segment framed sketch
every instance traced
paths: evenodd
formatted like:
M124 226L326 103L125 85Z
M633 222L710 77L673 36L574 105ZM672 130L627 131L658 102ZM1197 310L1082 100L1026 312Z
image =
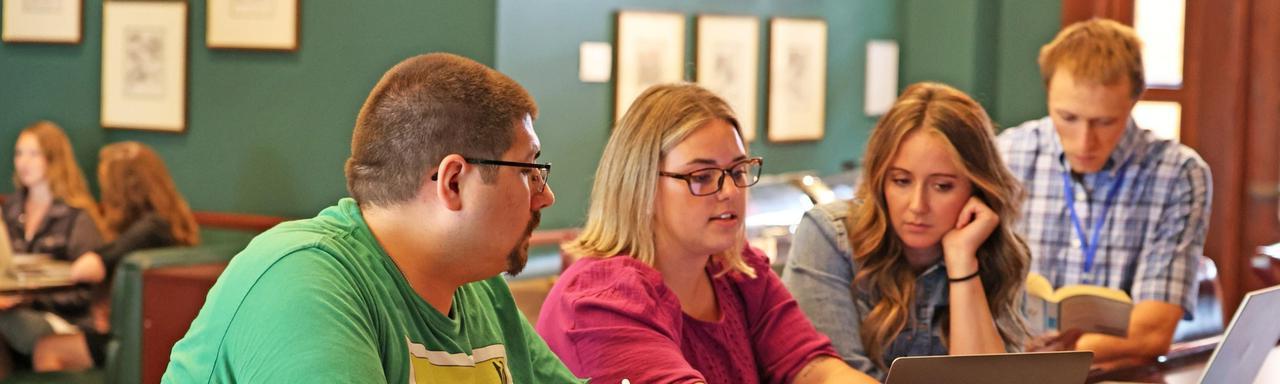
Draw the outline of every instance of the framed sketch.
M238 49L296 51L299 46L299 24L300 0L207 0L206 47L213 49Z
M123 128L173 132L185 131L187 48L187 24L188 6L185 1L105 1L103 5L103 23L101 124L107 128Z
M79 44L82 38L83 20L83 0L3 0L3 20L0 20L0 40L9 43L42 43Z
M701 15L697 17L696 32L696 80L698 84L714 92L726 101L737 115L744 141L754 140L757 123L757 112L759 61L759 20L755 17L745 16Z
M685 19L682 14L653 12L621 11L617 18L617 64L615 112L615 121L623 116L635 98L651 85L684 81Z
M771 22L769 98L768 121L768 139L772 142L784 142L820 140L824 135L825 113L827 42L827 26L824 20L808 19L774 18Z

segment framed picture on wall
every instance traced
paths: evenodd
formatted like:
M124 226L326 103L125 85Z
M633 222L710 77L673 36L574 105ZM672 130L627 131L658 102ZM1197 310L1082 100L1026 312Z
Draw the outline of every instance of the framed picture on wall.
M0 39L7 43L38 43L79 44L82 38L83 18L83 0L3 0L3 20L0 20Z
M103 5L103 22L101 124L107 128L121 128L173 132L185 131L188 7L186 1L105 1Z
M757 110L759 66L759 21L756 17L744 16L698 15L696 27L696 82L724 99L735 112L745 141L751 141L755 136L758 115Z
M651 85L684 81L685 16L677 13L622 11L617 16L617 64L615 112L615 120L621 118L635 98Z
M299 46L299 24L300 0L207 0L206 46L212 49L235 49L296 51Z
M770 27L771 31L769 73L768 139L772 142L784 142L820 140L824 135L825 113L827 42L827 25L824 20L814 19L773 18Z

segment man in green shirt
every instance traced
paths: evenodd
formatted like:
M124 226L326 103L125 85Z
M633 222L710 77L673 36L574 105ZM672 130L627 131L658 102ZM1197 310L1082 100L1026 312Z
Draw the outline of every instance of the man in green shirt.
M357 118L345 174L351 196L309 219L283 223L257 237L229 263L185 337L175 345L163 382L241 382L540 383L578 382L521 316L500 273L518 274L527 259L528 237L538 222L539 211L555 202L547 181L550 165L532 163L540 153L540 144L531 124L538 111L531 96L513 80L481 64L450 54L429 54L406 59L387 72L370 93Z

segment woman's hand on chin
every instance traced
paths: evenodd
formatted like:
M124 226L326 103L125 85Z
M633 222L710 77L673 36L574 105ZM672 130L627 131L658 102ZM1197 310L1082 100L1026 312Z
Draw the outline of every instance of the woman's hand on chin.
M945 260L949 271L955 268L954 275L967 275L977 270L976 251L987 239L999 223L999 216L978 197L972 196L966 203L959 214L954 228L944 235L942 242Z

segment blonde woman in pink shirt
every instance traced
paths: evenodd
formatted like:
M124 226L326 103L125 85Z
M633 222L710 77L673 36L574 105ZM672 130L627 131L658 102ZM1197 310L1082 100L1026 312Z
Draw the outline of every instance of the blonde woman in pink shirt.
M575 375L613 384L625 379L635 383L848 383L875 382L870 377L847 366L837 355L827 338L816 331L760 253L744 246L745 189L757 183L763 160L746 154L735 116L723 100L706 90L690 83L654 86L639 96L615 128L597 170L587 222L581 235L566 246L566 251L582 257L563 274L544 304L536 329Z

